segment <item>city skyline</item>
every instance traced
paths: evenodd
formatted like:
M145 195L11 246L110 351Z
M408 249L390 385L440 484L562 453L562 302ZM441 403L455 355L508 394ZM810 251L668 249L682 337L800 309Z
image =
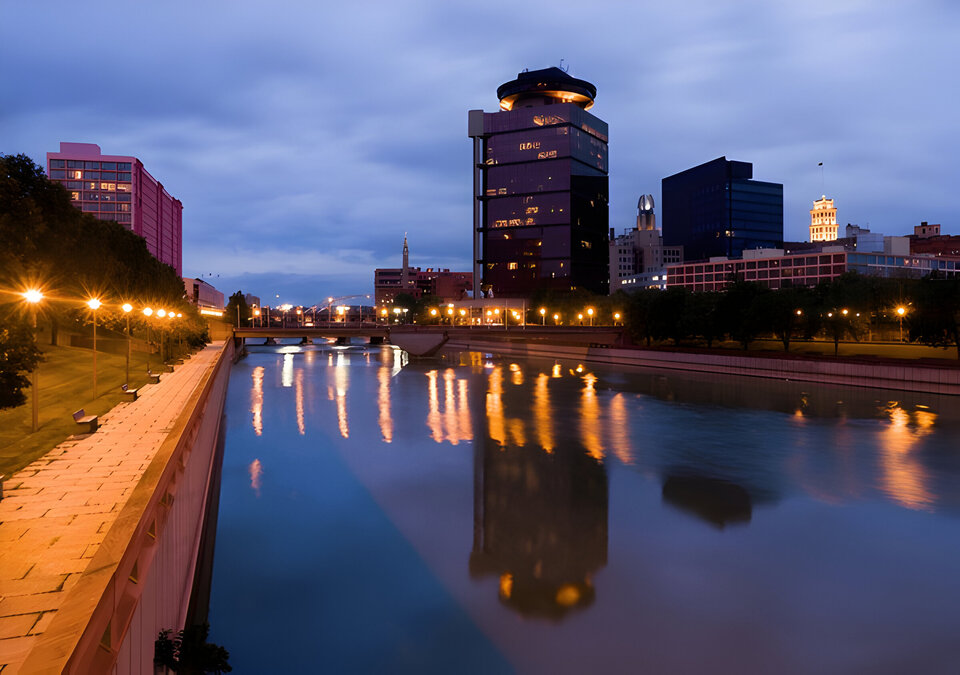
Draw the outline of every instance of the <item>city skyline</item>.
M522 70L560 65L599 88L594 112L610 124L610 226L619 233L633 225L638 195L652 193L660 205L660 179L720 156L753 163L758 176L784 185L784 238L807 240L810 209L822 193L835 200L839 219L892 235L907 234L920 222L943 223L943 234L960 234L960 218L950 193L958 175L950 160L960 146L951 117L960 95L945 83L959 11L945 2L846 4L841 10L825 2L778 8L755 2L720 9L707 3L678 7L596 5L592 28L561 7L534 4L520 8L497 2L466 10L429 2L350 9L303 5L281 14L250 3L190 7L192 21L181 20L187 5L146 7L135 16L110 11L114 4L2 7L0 55L11 65L0 76L6 99L0 109L4 154L26 153L38 164L62 142L97 143L105 153L137 155L183 204L184 276L214 275L213 284L226 293L241 290L297 304L329 296L371 292L374 268L396 267L404 231L410 233L411 254L421 267L471 269L471 144L465 137L466 109L496 110L496 88ZM74 68L99 74L95 79L70 75Z

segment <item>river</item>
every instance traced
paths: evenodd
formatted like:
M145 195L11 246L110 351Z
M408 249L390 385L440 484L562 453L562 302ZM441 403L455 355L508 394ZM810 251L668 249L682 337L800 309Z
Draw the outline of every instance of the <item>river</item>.
M956 398L733 377L603 369L571 361L521 362L473 352L414 362L390 346L259 346L233 367L226 406L227 426L210 608L211 640L227 647L236 673L859 673L956 672L960 649L955 633L960 615L960 417Z

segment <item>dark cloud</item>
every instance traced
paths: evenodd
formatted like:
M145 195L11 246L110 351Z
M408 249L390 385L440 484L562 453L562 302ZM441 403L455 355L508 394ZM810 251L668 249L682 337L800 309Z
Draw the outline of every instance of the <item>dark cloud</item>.
M784 183L787 238L804 239L811 201L825 191L837 200L840 218L892 234L905 232L921 220L942 223L946 232L960 232L952 191L960 175L953 160L960 148L954 117L960 98L952 73L959 11L949 2L892 2L720 3L697 0L685 3L442 2L356 3L174 2L132 7L126 2L0 4L0 152L26 152L39 162L62 141L96 142L108 153L135 154L184 204L185 274L213 272L265 296L276 286L292 302L371 291L374 266L398 266L403 233L409 232L414 265L470 269L471 159L465 112L472 108L496 109L495 88L521 70L563 63L599 87L595 113L611 125L611 224L619 230L631 226L638 194L659 194L660 178L721 155L754 163L755 178Z

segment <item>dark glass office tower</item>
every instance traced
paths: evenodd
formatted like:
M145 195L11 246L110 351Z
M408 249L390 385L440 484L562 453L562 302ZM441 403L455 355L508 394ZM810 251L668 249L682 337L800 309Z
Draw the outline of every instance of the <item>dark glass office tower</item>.
M521 73L498 89L501 111L489 114L477 109L469 112L469 134L474 140L474 264L475 287L493 291L495 296L527 296L539 288L566 291L580 288L605 294L608 288L607 253L608 219L607 123L585 111L592 106L596 93L595 85L572 77L558 67Z
M664 246L684 246L684 260L701 260L716 256L739 257L745 249L781 247L783 242L783 184L752 180L752 163L732 161L722 157L714 160L663 179L661 199L661 217Z

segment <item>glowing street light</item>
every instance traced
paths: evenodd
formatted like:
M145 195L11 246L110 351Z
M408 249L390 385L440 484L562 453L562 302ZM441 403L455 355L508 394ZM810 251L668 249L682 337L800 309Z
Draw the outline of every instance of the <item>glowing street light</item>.
M590 308L587 308L587 313L589 317L590 325L591 327L593 324L593 320L594 310L591 306Z
M39 362L33 370L31 374L32 402L32 432L38 431L39 423ZM33 333L35 345L37 344L37 305L42 301L43 297L42 292L36 289L29 289L22 294L25 301L29 304L31 309Z
M547 310L543 307L539 308L539 312L542 318L542 325L546 326L545 325L545 318Z
M906 313L906 308L902 306L899 306L895 309L898 316L900 336L899 340L902 344L903 340L903 330L902 326L903 318Z
M554 322L555 320L555 325L559 325L559 321L560 315L556 313L553 316Z
M578 313L578 319L580 323L580 325L582 325L583 313Z
M621 320L621 313L619 312L615 312L613 316L615 324Z
M96 340L96 310L101 307L102 303L98 298L90 298L86 304L92 310L93 318L93 395L94 401L97 397L97 363Z

